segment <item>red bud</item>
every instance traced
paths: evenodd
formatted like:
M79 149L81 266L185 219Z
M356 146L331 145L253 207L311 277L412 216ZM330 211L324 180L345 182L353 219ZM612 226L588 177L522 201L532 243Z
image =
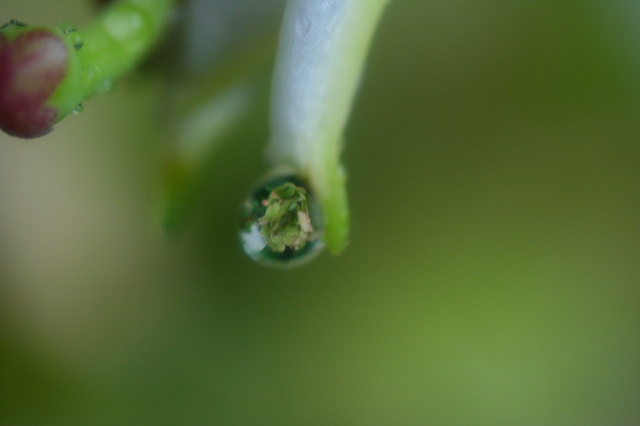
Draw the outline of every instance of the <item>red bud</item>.
M66 74L68 63L67 47L59 36L46 30L34 30L23 33L10 41L0 33L0 129L11 135L24 138L31 138L41 136L50 132L57 119L58 111L46 105L48 99Z

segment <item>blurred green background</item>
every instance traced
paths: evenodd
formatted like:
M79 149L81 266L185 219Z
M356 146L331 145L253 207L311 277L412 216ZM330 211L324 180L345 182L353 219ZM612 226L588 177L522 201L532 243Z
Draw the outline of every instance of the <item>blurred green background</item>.
M46 138L26 142L0 135L0 425L214 424L219 425L626 425L640 424L640 8L633 2L509 1L491 0L446 1L396 0L389 6L374 42L365 78L349 125L344 159L349 175L352 228L350 248L337 258L326 255L302 268L286 272L256 266L243 255L236 234L238 208L247 190L266 170L262 155L267 129L266 108L247 121L239 144L229 143L217 150L202 198L183 234L173 242L154 231L150 218L168 144L157 113L163 101L155 83L135 77L110 94L88 101L82 114L65 120ZM2 0L0 19L18 18L31 23L88 22L92 7L84 1Z

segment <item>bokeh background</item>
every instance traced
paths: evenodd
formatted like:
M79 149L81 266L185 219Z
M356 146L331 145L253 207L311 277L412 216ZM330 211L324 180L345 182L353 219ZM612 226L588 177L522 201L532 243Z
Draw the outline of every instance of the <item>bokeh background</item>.
M249 118L237 143L223 144L214 154L201 199L181 235L171 240L158 233L151 219L168 142L157 115L163 104L156 80L140 77L124 83L114 92L86 102L83 114L66 120L48 137L27 142L0 135L0 425L214 424L221 425L627 425L640 424L640 9L636 0L581 2L550 0L519 2L499 0L396 0L389 5L372 48L366 75L347 131L344 158L349 174L352 227L350 248L340 257L326 256L291 272L257 266L242 254L236 235L238 208L248 188L267 171L262 155L267 127L266 108ZM33 23L88 22L93 7L85 1L2 0L0 20L16 18Z

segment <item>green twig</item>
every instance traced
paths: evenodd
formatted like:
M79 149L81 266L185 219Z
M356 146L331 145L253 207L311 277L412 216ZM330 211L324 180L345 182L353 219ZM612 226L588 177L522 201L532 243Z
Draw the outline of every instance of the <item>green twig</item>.
M12 21L0 30L0 90L0 128L15 136L34 137L48 133L53 125L72 113L86 99L96 94L110 91L122 75L135 66L155 43L166 26L173 0L121 0L104 9L88 27L80 31L69 25L61 25L55 28L25 26L16 21ZM44 114L46 119L39 120Z

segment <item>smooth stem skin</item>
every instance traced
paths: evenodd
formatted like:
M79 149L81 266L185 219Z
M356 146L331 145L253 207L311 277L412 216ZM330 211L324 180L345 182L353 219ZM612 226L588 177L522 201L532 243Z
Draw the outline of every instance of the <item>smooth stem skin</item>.
M289 0L287 4L279 44L272 92L270 157L274 167L289 167L308 180L323 209L325 221L325 243L333 255L341 252L347 244L349 224L346 188L346 175L340 163L340 157L343 134L359 83L366 55L376 27L387 0Z
M31 27L14 20L0 28L0 128L13 136L29 138L45 135L51 130L53 125L74 111L81 102L93 95L111 90L115 86L116 80L138 63L157 40L166 26L173 0L122 0L109 5L82 33L67 24L55 28Z

